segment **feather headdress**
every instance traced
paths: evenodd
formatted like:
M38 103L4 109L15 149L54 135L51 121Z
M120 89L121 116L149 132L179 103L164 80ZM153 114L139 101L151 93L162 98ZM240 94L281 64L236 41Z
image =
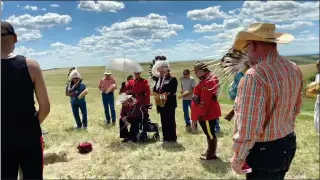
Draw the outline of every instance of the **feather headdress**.
M217 62L218 61L213 61L206 63L207 67L211 70L211 74L215 76L219 79L219 84L221 88L219 90L218 95L225 86L225 84L232 82L237 73L242 72L249 67L249 62L247 56L247 54L242 51L238 50L233 49L235 48L230 48L226 54Z
M156 56L154 60L153 59L151 65L150 63L149 71L149 75L151 80L156 81L159 75L157 75L157 72L153 70L156 70L153 68L156 63L156 62L161 61L166 61L166 57L164 56Z

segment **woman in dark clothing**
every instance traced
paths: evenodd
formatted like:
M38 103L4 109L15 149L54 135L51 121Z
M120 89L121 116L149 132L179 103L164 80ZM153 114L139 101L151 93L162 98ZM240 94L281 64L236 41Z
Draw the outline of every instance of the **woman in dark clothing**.
M122 105L122 107L120 115L120 138L124 138L123 142L126 142L130 140L133 142L137 142L137 137L139 129L139 122L142 118L141 105L136 99L131 96L133 95L127 95L123 92L119 97L117 101L117 105L123 104ZM143 113L147 114L147 111L144 109L142 109ZM128 127L127 127L130 123L131 127L130 125L130 131L128 131Z
M161 121L163 136L163 141L166 142L177 142L176 127L175 116L175 112L177 105L176 95L178 84L178 82L176 78L171 76L170 73L169 65L168 61L157 61L154 66L152 71L156 73L155 74L159 73L159 78L157 78L153 91L156 99L157 99L156 102L160 102L161 103L157 103L157 112L160 113ZM164 100L160 100L160 96L164 96Z

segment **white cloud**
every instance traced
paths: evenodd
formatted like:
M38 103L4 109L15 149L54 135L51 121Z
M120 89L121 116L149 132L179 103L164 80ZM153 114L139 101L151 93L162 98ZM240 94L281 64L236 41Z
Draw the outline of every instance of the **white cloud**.
M186 15L187 15L187 17L193 20L210 20L219 19L230 18L231 16L227 14L220 10L221 6L212 6L214 7L209 7L205 9L199 10L201 9L191 10L193 11L188 11Z
M177 31L183 30L184 29L183 25L173 24L169 24L167 20L166 16L162 16L157 14L152 13L144 17L132 17L123 22L114 23L109 27L102 27L97 30L106 36L104 37L119 39L117 38L122 38L129 37L138 39L141 38L164 39L177 35Z
M319 20L319 1L309 2L282 1L270 1L266 2L258 1L245 1L241 10L240 16L251 17L259 20L260 21L266 21L278 23L281 22L309 20L310 21Z
M1 10L3 10L4 3L1 1Z
M80 0L80 3L78 4L78 8L87 11L105 12L113 12L113 13L117 12L117 11L125 8L125 7L124 3L120 2L112 1L92 1Z
M313 34L302 34L304 35L299 35L296 37L295 38L293 42L308 42L310 43L315 42L319 42L319 36L317 36Z
M300 29L308 27L313 27L315 24L311 22L303 21L297 21L291 24L279 25L275 26L279 29L284 30L291 30Z
M66 27L65 30L68 31L72 29L71 27Z
M43 11L44 11L48 10L45 8L40 9Z
M30 29L50 28L56 26L60 24L69 24L72 20L72 18L68 15L62 15L55 13L47 13L42 16L40 15L36 16L32 16L28 14L25 14L20 16L16 16L14 15L9 17L6 21L10 22L15 28L19 28L20 27Z
M17 34L18 38L18 41L34 41L38 40L42 38L42 35L39 30L34 29L34 30L27 29L25 28L16 28L15 30Z
M193 26L194 30L194 32L213 32L218 31L231 29L238 28L241 24L241 22L237 19L227 19L223 21L223 24L219 25L220 24L213 23L210 25L205 25L197 24Z
M61 7L57 4L50 4L50 7L55 7L56 8Z
M70 23L72 19L70 16L66 15L61 15L54 13L48 13L42 16L41 15L37 16L32 16L28 14L17 16L14 15L9 17L6 21L10 22L16 30L17 32L19 42L20 41L34 41L38 40L42 38L42 35L40 31L43 28L49 28L60 25L61 24L68 24Z
M310 31L306 30L299 33L303 34L310 33Z
M38 7L37 6L33 6L27 5L22 8L26 10L37 11L38 9Z

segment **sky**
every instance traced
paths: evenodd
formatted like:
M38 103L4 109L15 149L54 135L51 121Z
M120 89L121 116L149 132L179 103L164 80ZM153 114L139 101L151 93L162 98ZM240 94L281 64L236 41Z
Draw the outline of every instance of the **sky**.
M76 66L104 66L113 58L125 57L139 62L151 62L156 55L165 55L169 61L209 59L217 59L222 57L232 45L237 32L247 29L248 25L257 22L275 23L277 32L284 32L293 34L295 38L291 44L279 45L279 54L286 55L319 54L319 1L199 1L145 1L138 1L18 1L9 1L1 2L2 15L1 19L10 22L14 27L18 36L15 52L38 61L42 69L58 68Z

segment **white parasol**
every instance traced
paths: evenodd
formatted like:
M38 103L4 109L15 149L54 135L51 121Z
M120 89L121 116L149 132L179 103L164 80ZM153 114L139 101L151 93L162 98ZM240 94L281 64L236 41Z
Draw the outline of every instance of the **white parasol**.
M115 58L110 61L106 67L106 69L119 71L132 73L135 72L142 72L143 70L143 69L140 64L137 63L132 60L124 58Z

